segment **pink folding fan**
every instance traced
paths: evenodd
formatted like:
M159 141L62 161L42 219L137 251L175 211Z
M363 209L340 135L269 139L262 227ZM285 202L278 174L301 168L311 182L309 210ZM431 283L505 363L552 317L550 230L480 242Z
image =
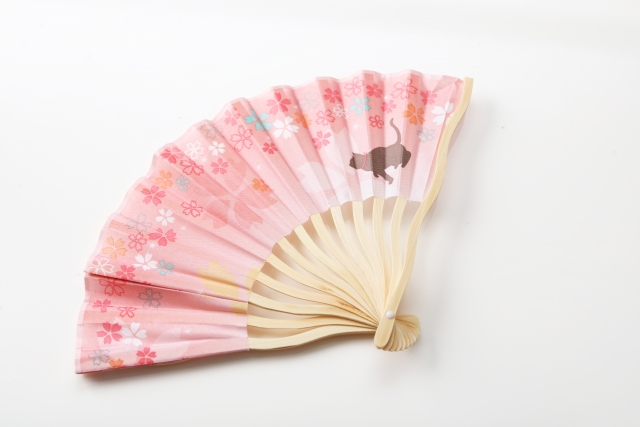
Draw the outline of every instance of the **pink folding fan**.
M385 75L364 70L343 80L321 77L299 87L278 86L252 99L234 99L211 121L198 122L174 143L164 146L155 154L150 171L131 188L119 209L109 218L85 272L86 297L79 318L76 367L77 373L170 362L223 353L291 347L338 334L372 333L376 347L394 352L411 346L420 334L418 318L395 314L413 268L419 229L442 184L449 141L469 102L473 80L408 71ZM409 229L403 251L401 247L401 221L408 202L420 203ZM388 227L382 212L386 198L395 199Z

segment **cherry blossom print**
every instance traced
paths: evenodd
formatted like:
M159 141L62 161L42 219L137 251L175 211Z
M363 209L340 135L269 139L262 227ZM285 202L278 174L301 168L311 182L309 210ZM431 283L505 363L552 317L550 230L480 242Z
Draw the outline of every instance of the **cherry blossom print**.
M178 184L178 189L181 191L187 191L188 189L188 185L190 181L182 175L180 175L180 176L176 181L177 186Z
M196 200L191 200L189 203L185 202L180 203L182 208L183 206L183 214L188 216L189 215L193 216L194 217L198 217L203 212L203 208L197 204Z
M329 101L331 103L342 102L341 93L337 90L333 90L329 88L326 88L323 95L324 99Z
M317 114L316 124L321 125L325 126L335 121L335 117L333 117L332 112L331 110L327 110L325 111L318 111Z
M274 93L274 99L272 99L267 102L267 106L271 107L269 111L272 114L277 114L278 110L284 113L288 111L287 105L291 105L291 100L289 99L283 98L281 93Z
M119 256L124 256L128 250L124 246L125 242L120 237L115 242L113 237L108 237L106 241L107 246L103 247L100 254L107 255L112 259L116 259Z
M140 358L139 359L137 363L139 365L145 365L154 364L154 361L152 359L157 357L156 353L155 351L151 351L149 347L145 347L142 351L137 351L136 356Z
M134 272L136 267L124 265L121 265L120 268L116 273L119 279L124 280L132 280L135 276Z
M172 274L174 266L172 262L165 262L164 260L160 260L158 263L158 268L154 269L161 275L164 276Z
M131 344L137 347L143 344L141 340L147 338L146 330L140 329L140 323L132 322L129 327L125 326L122 330L122 334L124 337L123 344Z
M383 102L382 107L383 112L387 113L391 113L397 106L392 99L388 101Z
M160 301L163 297L161 293L153 290L152 288L145 288L145 291L138 294L138 298L144 301L142 306L145 308L157 308L161 305Z
M170 179L172 176L171 172L160 171L159 175L160 176L155 179L155 183L162 188L165 189L172 186L174 184L173 183Z
M410 95L417 93L417 88L411 85L412 79L408 78L403 82L396 82L394 85L395 90L391 94L393 98L408 99Z
M238 133L232 134L231 136L231 140L234 144L235 151L242 151L243 147L249 149L253 143L251 139L253 132L251 128L246 128L243 126L238 126Z
M109 365L113 368L115 369L123 367L123 361L122 359L121 359L114 360L109 360Z
M225 111L224 115L225 115L224 123L228 125L235 126L237 125L237 122L240 118L240 116L234 107L232 110L229 110Z
M256 123L255 126L256 130L266 131L270 130L273 124L267 121L268 117L269 117L269 113L265 112L258 116L258 115L254 110L250 110L250 115L245 117L245 123L248 124Z
M139 232L145 232L154 224L146 221L146 214L142 213L135 219L126 217L127 221L126 226L129 230L135 228Z
M269 154L273 154L278 151L276 145L275 147L275 143L269 143L265 142L263 146L262 151L263 151Z
M113 278L99 278L99 284L104 287L104 293L109 296L114 295L121 296L124 292L124 282Z
M374 115L376 116L369 117L369 120L370 124L372 127L382 129L384 123L383 122L379 115Z
M103 338L104 344L110 344L114 341L119 341L123 336L119 333L123 327L117 323L110 324L109 322L103 322L102 326L104 330L96 332L97 337Z
M225 144L220 142L215 141L214 140L208 148L211 152L212 156L216 156L225 152Z
M286 139L290 138L294 133L298 132L298 126L291 124L293 122L293 118L286 116L284 122L277 119L274 123L274 127L277 129L273 132L275 138L282 136Z
M380 98L382 94L382 89L376 84L372 84L374 85L367 85L366 87L366 91L368 96L372 96L376 98Z
M194 174L197 176L203 173L205 171L204 170L203 166L199 165L193 160L189 158L183 160L181 160L180 165L183 166L183 173L187 174L188 175Z
M160 215L156 216L156 222L160 222L164 226L168 225L169 223L173 223L175 218L172 216L173 214L172 210L168 209L159 209L159 214Z
M119 313L120 311L119 315L124 318L125 317L133 318L137 309L131 306L126 306L122 307L118 307ZM123 335L127 336L124 329L123 331Z
M176 242L176 236L175 232L171 229L165 232L159 227L155 232L149 234L149 240L157 240L159 246L167 246L168 242Z
M427 90L423 91L420 91L420 96L421 94L423 104L427 105L428 104L434 104L435 102L435 98L437 98L437 94Z
M327 138L330 138L331 134L330 132L324 133L323 131L319 131L316 133L316 137L313 137L313 142L317 150L318 149L319 150L324 146L328 145L331 141Z
M92 308L99 308L102 313L106 312L108 308L114 307L110 305L111 303L110 299L106 299L102 301L96 300L93 305Z
M110 350L104 349L106 350L98 349L87 355L88 359L92 360L93 364L93 365L98 366L111 360L108 354L109 354Z
M312 120L308 118L308 116L309 115L298 112L296 112L294 116L295 118L295 122L300 125L304 128L308 128L309 124L311 124Z
M258 190L262 192L268 191L269 187L263 180L258 178L254 178L252 181L252 187L254 190Z
M347 112L341 104L337 104L333 109L333 111L336 115L336 117L338 117L343 118L341 117L347 118Z
M185 154L187 155L191 158L195 160L199 158L199 156L203 154L204 149L199 141L193 141L195 142L187 143L187 149L185 150Z
M434 120L432 121L440 125L446 120L447 124L450 118L453 109L453 103L449 102L446 102L444 107L438 106L434 107L431 113L435 114Z
M199 127L200 130L204 133L205 133L205 137L208 139L215 139L218 133L217 130L213 124L209 121L207 121L207 122Z
M360 97L356 97L354 100L354 104L350 106L350 111L354 111L357 115L361 115L364 111L368 111L372 108L369 104L370 100L370 98L366 97L362 99Z
M362 80L357 77L356 77L349 83L345 84L345 94L348 96L357 95L361 92L364 85L364 80Z
M152 185L150 189L144 188L143 187L142 192L145 196L143 200L143 203L147 204L151 202L156 206L161 204L161 198L166 196L165 192L161 190L158 186Z
M102 258L95 258L92 262L90 269L92 273L97 274L105 275L112 274L114 269L114 265L109 264L109 259L101 257Z
M226 174L228 165L228 162L224 161L222 158L218 158L218 159L212 162L211 165L213 174Z
M417 131L417 135L421 143L424 143L435 140L435 130L431 129L431 130L425 127Z
M309 91L304 93L302 97L298 99L298 102L302 111L306 113L313 109L317 108L319 104L319 94L320 93L316 92Z
M129 249L134 249L138 252L142 251L142 250L144 246L147 242L147 238L141 233L136 233L138 234L130 234L128 237L130 241L128 245Z
M411 103L409 103L406 110L403 112L403 116L409 118L410 123L415 125L419 123L422 124L425 120L423 116L425 111L421 108L417 108Z
M170 147L162 151L161 156L163 158L167 160L172 164L176 164L176 162L184 157L184 155L180 150L179 148L175 147Z
M152 254L148 253L147 252L144 256L141 254L136 255L135 259L138 263L133 265L136 267L142 267L143 270L146 271L157 268L157 261L152 260Z

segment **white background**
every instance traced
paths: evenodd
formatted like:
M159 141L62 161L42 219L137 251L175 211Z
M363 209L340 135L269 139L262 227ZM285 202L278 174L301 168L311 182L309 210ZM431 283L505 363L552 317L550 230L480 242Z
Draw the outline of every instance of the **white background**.
M0 4L0 192L0 425L9 426L415 426L638 426L640 419L640 6L634 1L423 2L182 1L39 2L3 0ZM417 263L402 310L421 317L422 334L416 345L399 354L375 350L370 337L329 340L291 351L235 354L169 366L81 376L74 374L75 323L83 295L83 269L105 220L117 207L130 185L147 171L153 151L181 135L192 122L213 117L227 100L252 96L275 84L300 84L317 75L343 77L361 69L391 72L408 69L476 78L471 105L452 146L444 187L422 230Z

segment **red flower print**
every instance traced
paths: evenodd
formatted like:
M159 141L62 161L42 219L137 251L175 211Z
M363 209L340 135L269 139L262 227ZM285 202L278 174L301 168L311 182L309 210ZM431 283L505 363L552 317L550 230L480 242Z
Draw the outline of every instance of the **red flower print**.
M120 238L115 242L113 237L107 237L107 246L101 249L101 253L105 255L109 255L109 258L116 259L118 255L124 256L128 250L124 248L124 241Z
M383 112L387 113L391 113L393 109L395 109L397 106L392 99L387 102L383 102L382 107Z
M213 169L211 171L215 174L221 173L219 174L224 174L227 172L228 162L224 161L222 158L218 158L218 159L212 162L211 165Z
M317 116L316 123L319 125L327 125L331 122L335 122L335 117L333 117L332 112L331 110L327 110L325 111L319 111L317 112Z
M323 92L325 92L323 96L325 100L327 100L331 103L339 102L343 102L339 91L337 90L333 90L329 88L328 88Z
M165 192L161 190L158 186L152 184L151 189L143 188L142 193L146 196L143 200L143 203L147 204L152 201L155 206L161 204L161 198L166 196Z
M430 104L434 104L435 102L435 98L437 98L437 94L431 93L433 92L426 90L428 91L421 91L420 94L422 98L422 101L425 105Z
M231 140L234 144L235 151L240 151L244 148L250 148L252 145L251 137L253 133L252 129L242 126L238 126L238 133L231 135Z
M128 306L124 307L117 307L120 312L119 316L124 317L126 317L133 318L135 314L134 311L138 310L134 307Z
M236 126L238 118L239 119L240 119L240 115L239 115L234 106L233 111L229 110L225 111L225 118L224 120L225 124L229 125Z
M199 165L193 160L189 158L188 158L184 160L181 160L180 165L184 167L183 172L188 175L195 174L195 175L199 175L204 172L204 170L203 166Z
M190 200L192 201L190 203L182 202L181 205L184 209L182 214L189 215L193 215L191 216L196 217L200 216L200 215L203 210L204 209L196 204L198 203L194 200Z
M377 98L381 97L382 93L382 89L376 84L372 84L374 85L367 85L366 87L368 96L372 96Z
M149 240L158 240L158 246L167 246L168 241L171 242L175 242L176 238L176 234L172 229L167 231L168 232L163 232L161 228L158 228L156 232L149 234Z
M392 97L396 98L400 97L400 99L408 99L411 94L415 94L417 92L417 88L411 85L412 79L408 78L403 82L398 82L393 85L395 89L392 93Z
M174 164L178 161L176 160L182 159L184 155L180 150L179 148L175 147L169 147L171 148L167 148L161 153L161 157L168 160L170 164Z
M128 245L130 249L134 249L139 252L142 251L143 247L147 242L147 240L141 232L140 232L136 234L131 234L127 237L131 240L130 241Z
M102 325L105 331L99 331L95 334L99 337L104 337L103 344L111 344L112 340L118 341L123 337L118 333L123 327L117 323L110 324L109 322L104 322Z
M107 308L113 307L110 305L111 301L107 299L105 299L105 300L101 302L102 301L96 300L94 303L92 307L95 308L100 308L100 310L103 314L104 313L107 311Z
M287 99L282 99L282 93L275 93L275 98L267 102L267 106L271 107L269 111L272 114L276 114L280 108L283 113L288 111L287 105L291 105L291 100Z
M349 83L345 84L345 93L347 96L358 95L362 89L363 85L364 85L364 81L359 79L358 77L354 77L354 79Z
M299 124L304 128L308 128L308 125L312 123L312 121L308 118L307 114L303 114L299 112L296 112L294 116L295 116L295 122Z
M258 190L262 192L267 191L269 188L269 186L265 184L265 182L261 179L255 178L251 181L253 182L252 188L253 186L253 189Z
M135 267L131 266L121 265L121 267L120 271L117 271L116 274L121 280L131 280L136 276L132 273L135 271ZM142 235L143 234L139 233L138 234L142 236ZM132 235L128 236L131 238ZM146 238L145 240L144 238L145 242L146 244ZM131 242L130 245L131 247Z
M113 368L119 368L123 366L123 360L121 359L117 359L116 361L112 360L109 360L109 365Z
M318 150L327 145L331 142L327 139L332 135L328 132L326 133L321 132L323 131L318 131L316 135L317 135L317 137L313 137L313 142L315 146Z
M99 284L105 288L104 293L110 296L114 294L118 296L122 295L124 292L123 282L113 278L99 278Z
M379 128L381 129L383 125L383 122L379 115L376 115L372 117L369 117L370 125L373 127Z
M269 154L274 154L277 150L278 152L277 148L273 142L271 143L267 143L265 142L263 147L262 149L263 151L268 153Z
M407 110L404 111L403 114L404 117L408 117L411 124L418 124L418 121L421 125L425 120L423 116L425 111L421 108L416 109L414 105L411 103L407 105Z
M154 351L152 352L149 347L145 347L142 351L137 351L136 356L140 357L141 358L137 361L138 365L150 364L154 364L153 358L157 357L156 352Z

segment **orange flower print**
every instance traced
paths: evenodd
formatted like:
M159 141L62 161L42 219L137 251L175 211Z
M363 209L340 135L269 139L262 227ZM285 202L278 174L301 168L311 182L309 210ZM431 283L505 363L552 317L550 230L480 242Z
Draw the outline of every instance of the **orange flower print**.
M116 361L112 360L109 360L109 365L113 368L119 368L123 366L123 360L121 359L117 359Z
M409 103L406 110L403 112L403 116L408 117L411 124L418 124L418 121L421 125L425 120L423 116L425 111L421 108L416 109L412 103Z
M169 172L160 171L160 175L159 177L155 179L155 183L157 184L164 189L168 189L167 188L172 186L174 184L173 183L170 179L173 175Z
M118 255L123 256L127 253L127 249L123 247L125 243L121 238L114 242L114 237L107 237L107 246L103 247L101 253L108 256L112 259L117 259Z
M299 124L304 128L308 128L308 125L312 123L312 120L308 118L307 114L303 114L299 112L295 112L295 122Z
M252 182L253 182L253 189L258 190L263 192L268 190L270 188L269 187L262 179L254 178Z

